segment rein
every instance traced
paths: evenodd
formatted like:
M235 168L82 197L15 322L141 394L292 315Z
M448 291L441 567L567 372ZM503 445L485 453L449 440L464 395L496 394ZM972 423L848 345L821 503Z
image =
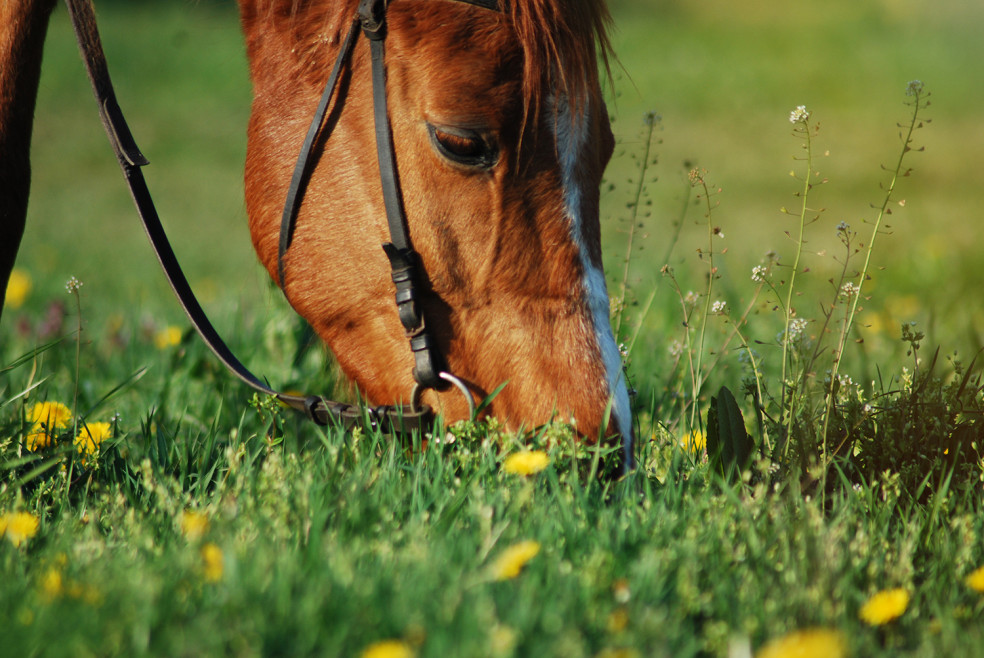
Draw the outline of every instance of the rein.
M385 405L366 408L334 401L318 395L298 395L275 391L247 369L229 349L205 314L180 267L163 228L140 168L150 163L140 152L116 99L101 44L91 0L65 0L103 124L148 237L167 279L193 326L211 351L233 375L258 392L276 397L283 404L301 412L321 426L333 422L347 428L359 425L393 434L405 434L426 429L434 419L433 409L419 401L424 389L445 389L452 384L467 398L471 417L475 415L474 399L463 382L443 368L444 361L430 335L419 306L417 256L410 243L399 187L386 104L384 54L386 0L363 0L337 58L298 159L287 196L281 227L278 269L280 287L284 289L284 256L289 248L303 192L309 177L313 148L338 81L341 68L351 51L359 26L371 43L374 113L378 159L391 242L383 245L391 266L399 315L415 357L414 378L416 382L409 405ZM498 0L454 0L492 10L499 10Z

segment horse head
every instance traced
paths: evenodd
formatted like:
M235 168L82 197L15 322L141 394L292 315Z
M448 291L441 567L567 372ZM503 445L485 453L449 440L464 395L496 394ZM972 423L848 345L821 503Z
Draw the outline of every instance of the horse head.
M509 0L489 8L468 0L394 0L387 8L385 71L389 121L409 237L422 265L422 312L447 366L480 399L504 383L489 410L511 427L532 427L554 419L573 420L587 441L616 432L631 439L629 404L620 355L609 324L609 303L601 259L598 186L614 145L599 82L598 58L607 54L607 10L601 0ZM290 250L283 260L284 281L278 276L278 236L285 195L310 119L356 11L355 0L332 2L285 0L240 0L254 92L246 169L246 195L251 233L259 258L293 305L331 347L343 369L368 399L377 404L407 402L415 384L411 372L414 362L393 299L390 263L380 245L389 241L375 142L369 44L359 38L350 52L314 152L315 161L298 212ZM423 399L452 419L468 415L465 400L455 391L427 390Z

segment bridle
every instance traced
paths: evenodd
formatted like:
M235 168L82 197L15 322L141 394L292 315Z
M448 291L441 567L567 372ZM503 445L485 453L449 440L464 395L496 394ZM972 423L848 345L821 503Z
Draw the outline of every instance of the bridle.
M348 428L359 424L388 433L407 434L414 430L425 431L433 421L433 410L419 399L426 389L445 390L453 384L467 399L471 418L475 416L475 402L465 383L450 373L428 329L420 304L418 256L412 246L403 209L386 101L384 51L388 0L362 0L339 52L307 134L290 183L282 217L278 257L278 273L281 289L285 289L285 258L291 242L301 201L312 170L314 146L320 135L326 112L336 89L343 65L350 56L359 29L368 39L371 50L374 117L378 161L390 239L383 247L390 263L398 312L415 358L413 374L416 383L409 404L362 408L312 395L299 395L276 391L243 366L221 338L199 304L170 246L140 168L149 163L137 146L116 99L101 45L91 0L65 0L106 132L119 162L145 230L169 282L192 325L216 357L239 379L259 392L270 395L322 425L332 422ZM499 0L452 0L495 11L502 11Z
M386 16L389 0L361 0L335 61L301 149L287 194L280 227L278 257L278 280L286 295L286 273L285 258L291 243L301 202L313 165L314 146L321 134L325 116L337 87L343 65L350 56L359 29L369 41L371 53L374 124L378 163L390 241L382 245L391 267L391 276L396 288L395 298L399 317L408 339L415 362L412 372L416 385L411 396L411 408L416 408L421 393L427 389L445 390L452 383L463 393L474 416L474 401L465 384L449 372L445 361L430 333L419 300L419 257L410 240L394 153L391 128L387 106L385 61ZM453 0L495 11L500 11L498 0Z

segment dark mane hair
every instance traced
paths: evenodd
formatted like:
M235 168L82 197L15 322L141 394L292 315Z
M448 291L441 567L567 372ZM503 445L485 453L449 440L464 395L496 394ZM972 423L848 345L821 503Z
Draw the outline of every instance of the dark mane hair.
M508 0L508 9L524 54L524 92L528 107L534 112L550 89L544 89L545 84L558 84L567 97L569 105L576 117L582 110L590 89L598 82L598 71L596 58L600 55L604 68L610 79L610 57L612 53L609 32L611 17L604 0Z
M612 52L609 34L611 19L605 0L500 0L501 10L509 19L516 34L523 54L523 88L526 111L536 113L541 103L555 84L566 95L568 104L575 117L582 111L589 90L598 82L598 56L610 80L610 64ZM320 30L330 26L337 36L343 33L358 7L359 0L342 0L338 2L317 2L313 0L268 0L266 21L274 15L293 24L302 14L308 17L314 12L323 14ZM317 39L312 39L306 44L312 55L318 46ZM313 24L302 20L309 30Z

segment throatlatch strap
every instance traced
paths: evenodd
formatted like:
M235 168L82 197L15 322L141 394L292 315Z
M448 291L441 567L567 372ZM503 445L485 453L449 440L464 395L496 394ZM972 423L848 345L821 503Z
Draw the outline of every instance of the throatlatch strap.
M203 311L179 265L162 225L140 168L149 163L138 148L116 100L97 28L91 0L66 0L80 49L99 109L100 116L125 178L145 230L168 280L191 323L215 356L240 380L261 393L274 396L288 406L304 413L313 420L323 425L333 421L346 427L360 424L389 433L405 433L426 428L432 423L433 412L426 404L413 409L408 406L384 406L363 410L355 406L328 400L320 396L295 395L278 392L268 386L242 365L221 338Z

